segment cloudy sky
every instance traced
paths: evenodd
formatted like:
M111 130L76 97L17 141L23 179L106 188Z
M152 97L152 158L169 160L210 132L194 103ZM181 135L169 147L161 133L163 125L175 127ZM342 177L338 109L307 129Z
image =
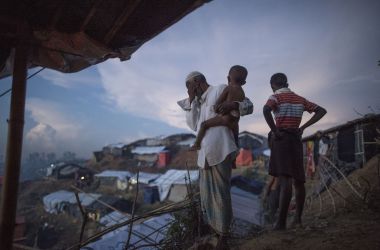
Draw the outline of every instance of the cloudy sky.
M52 152L73 151L84 157L90 157L92 151L97 150L109 143L128 142L141 138L189 131L186 127L183 114L176 104L177 100L185 97L184 78L189 71L198 70L205 74L209 83L213 85L226 83L226 77L229 67L235 64L245 65L249 71L247 83L244 87L246 94L255 104L255 114L241 118L241 129L265 135L269 131L262 116L262 108L271 92L268 80L273 73L282 72L287 73L291 89L328 109L328 115L318 124L307 130L307 134L360 117L357 113L380 112L380 67L376 65L380 59L380 1L358 0L285 1L267 0L237 1L217 0L209 3L189 15L141 47L129 61L110 60L76 74L64 74L46 69L28 81L24 139L24 156L30 152ZM10 94L0 98L0 154L4 154L9 110ZM0 93L11 87L11 78L0 79ZM29 74L38 70L32 69Z

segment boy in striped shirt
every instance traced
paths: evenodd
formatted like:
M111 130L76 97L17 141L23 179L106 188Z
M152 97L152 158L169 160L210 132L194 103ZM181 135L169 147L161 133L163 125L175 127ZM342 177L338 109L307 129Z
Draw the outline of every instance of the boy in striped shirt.
M305 179L305 175L303 165L303 152L301 139L304 129L320 120L326 113L325 109L292 92L288 87L287 78L285 74L281 73L276 73L271 78L270 83L274 94L270 96L263 109L265 119L271 130L268 137L271 150L269 169L269 174L278 178L280 191L279 212L279 217L274 227L275 230L286 230L286 223L287 213L292 194L292 179L295 187L296 207L296 215L293 224L300 225L305 198L305 189L304 185ZM310 113L315 112L311 119L301 126L300 125L304 110ZM273 112L275 118L274 122L271 112Z

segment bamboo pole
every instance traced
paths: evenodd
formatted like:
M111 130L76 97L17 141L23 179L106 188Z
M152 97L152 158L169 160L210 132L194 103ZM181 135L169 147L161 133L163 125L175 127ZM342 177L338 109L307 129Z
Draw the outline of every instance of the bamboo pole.
M21 43L15 47L15 56L13 72L11 101L10 108L10 118L8 124L8 133L4 180L2 191L0 211L0 245L2 249L12 249L12 242L14 230L17 204L17 199L18 191L21 160L23 136L24 120L25 107L26 87L27 66L28 50L28 46Z

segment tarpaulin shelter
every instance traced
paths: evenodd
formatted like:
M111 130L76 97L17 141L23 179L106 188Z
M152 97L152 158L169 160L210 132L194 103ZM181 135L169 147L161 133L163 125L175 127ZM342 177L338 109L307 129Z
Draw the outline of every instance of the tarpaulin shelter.
M161 152L158 155L158 167L160 168L165 167L169 164L170 158L170 152L167 150L165 150Z
M199 175L199 171L195 170L189 171L183 170L170 169L166 173L162 175L149 185L153 186L157 186L159 193L160 197L160 201L164 201L169 195L171 192L171 200L176 201L183 200L187 194L186 186L190 181L193 182L198 181ZM190 174L190 180L188 179ZM175 190L172 193L172 189Z
M249 149L247 149L241 148L238 155L236 159L236 165L239 166L251 166L253 163L253 158L252 151Z
M24 123L27 69L38 66L57 70L65 73L76 72L111 58L126 60L143 44L206 2L208 0L186 0L182 1L168 0L157 1L143 0L119 0L115 1L93 0L84 0L80 1L72 0L63 1L59 0L37 0L33 1L5 0L1 2L0 15L0 78L12 75L12 88L5 168L4 181L0 211L0 245L5 249L12 249L12 243L17 203L17 194L20 170Z
M128 186L128 183L129 179L133 174L127 171L113 170L106 170L102 172L95 175L95 180L99 182L100 185L109 186L113 187L119 190L126 190Z
M151 249L157 249L157 246L147 246L153 243L158 243L165 238L167 230L171 223L174 219L170 214L164 214L159 216L153 217L138 224L135 224L132 229L129 248L128 249L132 248ZM129 225L127 225L117 229L106 234L100 239L96 241L92 242L85 246L80 249L84 250L99 250L108 249L121 250L126 249L126 240L128 237L129 229ZM106 225L109 226L125 221L127 217L117 216L113 215L113 219Z
M147 185L154 181L156 179L161 176L161 174L155 173L153 173L139 172L138 177L138 182L139 184L143 184ZM130 178L129 182L132 184L137 184L137 174L136 174Z
M77 202L76 198L74 193L64 190L61 190L54 192L47 195L43 197L43 202L45 211L50 213L57 214L66 211L66 210L70 204L76 204ZM82 206L86 207L90 205L98 199L102 195L98 194L92 194L78 193L79 200Z

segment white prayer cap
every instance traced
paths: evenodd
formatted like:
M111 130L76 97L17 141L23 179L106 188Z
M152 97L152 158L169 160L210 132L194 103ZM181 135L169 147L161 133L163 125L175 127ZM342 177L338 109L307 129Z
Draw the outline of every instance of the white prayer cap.
M197 76L204 76L203 74L197 71L192 71L194 72L189 73L186 78L186 82L192 79Z

